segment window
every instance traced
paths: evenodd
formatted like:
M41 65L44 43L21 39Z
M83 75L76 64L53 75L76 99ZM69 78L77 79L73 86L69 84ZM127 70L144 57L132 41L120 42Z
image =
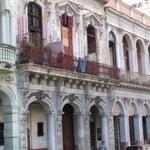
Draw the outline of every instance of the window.
M142 73L143 69L142 71L142 53L141 49L142 45L141 41L138 40L136 44L137 51L137 55L138 67L138 72L141 73Z
M87 35L88 49L88 54L95 53L96 53L96 37L95 28L91 25L89 25L87 29Z
M114 66L118 65L116 63L116 44L114 43L116 43L114 34L111 32L109 34L109 47L110 61L110 65Z
M128 46L126 38L124 36L123 41L123 47L124 59L125 71L129 71L130 70L129 67L129 57Z
M41 31L42 27L41 14L41 7L37 4L34 2L30 2L28 8L28 15L29 19L28 17L29 21L28 25L29 23L29 29L36 31Z
M4 123L0 122L0 145L4 145Z
M40 48L41 46L42 48L42 10L41 8L37 3L33 2L29 2L28 9L28 27L30 34L31 32L33 46L36 47Z
M121 150L121 134L120 130L121 132L120 127L120 120L119 116L114 116L113 118L114 126L114 130L115 144L115 150Z
M40 136L44 136L44 126L43 122L39 122L38 124L37 122L37 135Z
M149 60L149 66L150 64L150 46L149 44L148 48Z
M61 22L62 38L63 43L64 47L64 50L65 54L70 55L72 56L73 54L73 37L72 35L73 31L72 27L73 29L73 18L72 16L68 16L65 12L63 15L62 13Z

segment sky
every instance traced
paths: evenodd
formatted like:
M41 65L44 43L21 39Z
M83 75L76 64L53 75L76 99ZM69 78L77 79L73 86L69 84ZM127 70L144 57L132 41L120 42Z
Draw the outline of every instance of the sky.
M141 2L145 0L121 0L124 2L128 4L131 4Z

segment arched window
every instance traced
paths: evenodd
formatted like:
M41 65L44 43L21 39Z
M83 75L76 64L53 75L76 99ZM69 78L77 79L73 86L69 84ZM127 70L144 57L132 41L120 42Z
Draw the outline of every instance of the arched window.
M139 41L138 40L136 44L137 52L137 58L138 68L138 72L141 73L142 73L142 62L141 53L141 49Z
M123 47L124 61L124 67L125 71L129 71L130 70L129 61L129 56L128 45L127 41L125 37L123 37Z
M150 44L148 47L148 51L149 61L149 66L150 64Z
M88 49L88 54L95 53L96 53L96 35L95 28L91 25L89 25L87 29L87 35Z
M114 35L111 31L109 34L109 47L110 61L110 65L115 66L117 65L116 60L116 40Z
M42 10L40 6L38 4L34 2L29 2L28 7L28 27L30 34L31 32L33 46L35 47L39 47L38 48L42 47Z

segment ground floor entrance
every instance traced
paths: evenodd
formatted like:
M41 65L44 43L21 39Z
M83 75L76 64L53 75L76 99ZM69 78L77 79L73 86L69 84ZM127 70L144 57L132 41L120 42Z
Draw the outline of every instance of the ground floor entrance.
M30 105L28 109L27 124L27 136L28 146L28 150L48 150L47 139L47 117L45 112L44 109L41 104L35 102L31 104Z

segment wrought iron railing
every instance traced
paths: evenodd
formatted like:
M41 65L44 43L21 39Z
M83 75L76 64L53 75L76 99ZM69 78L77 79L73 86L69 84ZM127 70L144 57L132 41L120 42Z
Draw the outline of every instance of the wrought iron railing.
M16 58L16 48L10 45L4 44L0 44L0 62L3 63L15 64Z
M115 67L113 67L95 62L93 61L85 60L81 65L81 59L78 59L72 56L70 56L66 55L61 52L55 52L48 50L44 50L32 48L27 46L23 48L21 54L20 52L20 57L19 62L22 64L27 63L31 63L43 65L67 70L74 71L78 72L92 75L99 76L103 78L114 79L119 79L119 69ZM83 59L82 60L83 62ZM84 63L86 64L83 64Z

